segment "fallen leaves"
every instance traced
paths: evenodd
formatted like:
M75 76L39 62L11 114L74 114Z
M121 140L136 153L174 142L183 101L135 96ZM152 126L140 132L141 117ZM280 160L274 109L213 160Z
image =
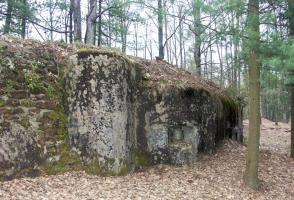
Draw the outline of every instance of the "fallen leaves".
M242 179L244 171L246 148L241 144L231 141L225 141L223 145L219 148L216 154L210 156L206 155L200 155L200 160L191 166L176 167L165 165L157 165L146 170L120 177L102 177L89 175L84 172L73 172L55 176L46 176L33 179L29 178L17 179L11 181L0 183L0 199L7 200L15 200L48 199L52 200L71 199L85 200L96 199L204 199L288 199L294 199L294 160L279 151L275 153L275 149L269 148L261 148L260 159L260 171L259 176L262 181L263 185L260 191L254 191L245 186ZM271 146L274 140L265 141L265 145ZM286 132L277 132L275 137L278 137ZM269 133L263 131L262 135Z

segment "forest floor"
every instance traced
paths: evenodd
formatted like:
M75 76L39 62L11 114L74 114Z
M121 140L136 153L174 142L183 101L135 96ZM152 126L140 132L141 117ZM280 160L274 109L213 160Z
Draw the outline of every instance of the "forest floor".
M277 125L273 122L263 119L261 130L261 146L259 176L262 181L262 188L258 191L254 191L245 186L242 179L244 174L246 147L236 142L228 140L217 150L217 153L211 156L205 155L201 156L200 161L191 166L175 167L164 165L158 165L126 176L118 177L103 177L88 175L83 172L72 172L61 175L49 176L34 178L26 178L0 183L0 200L7 200L20 199L18 200L50 199L59 200L64 199L68 200L73 199L83 200L98 199L178 199L254 199L294 200L294 160L289 158L290 138L290 124L281 123ZM248 121L244 121L245 133L248 128Z

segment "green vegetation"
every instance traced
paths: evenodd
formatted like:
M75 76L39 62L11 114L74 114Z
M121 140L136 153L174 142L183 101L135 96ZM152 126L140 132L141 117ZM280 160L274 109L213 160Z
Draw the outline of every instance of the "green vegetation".
M46 94L51 98L56 97L57 92L55 88L54 90L54 87L52 85L48 85L46 89Z
M29 120L22 120L18 123L26 129L28 129L29 128L31 124L30 124Z
M17 89L20 87L20 84L17 82L13 80L8 79L7 81L6 79L6 82L5 93L10 94L14 93L16 90Z
M27 98L28 99L23 99L21 102L21 106L27 107L31 107L34 106L34 103L31 99Z
M136 167L146 167L151 165L150 160L150 154L148 152L141 150L139 150L139 149L135 151L135 163Z
M5 106L6 104L4 100L0 100L0 108Z
M26 85L27 88L34 94L40 93L41 92L45 90L44 84L39 75L36 71L37 67L37 65L32 65L32 67L31 71L28 71L24 72L24 77Z
M51 163L48 163L42 166L40 170L42 175L53 175L67 172L72 171L79 171L84 169L84 167L80 159L80 156L75 152L71 151L68 142L64 142L60 147L61 149L60 156L59 160Z
M129 64L134 67L136 62L132 60L127 56L124 54L120 52L116 49L107 48L107 49L89 48L87 49L81 49L77 51L77 54L79 58L84 58L89 56L90 55L96 56L97 55L108 55L112 57L122 58L124 60Z

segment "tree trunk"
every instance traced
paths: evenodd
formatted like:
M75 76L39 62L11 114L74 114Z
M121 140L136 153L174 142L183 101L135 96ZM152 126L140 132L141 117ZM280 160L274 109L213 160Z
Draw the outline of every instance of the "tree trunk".
M126 16L125 10L123 10L124 15L121 19L121 28L122 26L121 34L122 50L123 53L126 53L127 43L127 34L128 28L126 22L127 24L126 19L127 21L125 14Z
M73 1L73 13L74 29L74 40L77 41L81 41L82 37L81 34L82 36L81 29L81 0L70 0Z
M231 76L231 68L229 66L229 58L228 54L229 56L228 49L229 49L228 46L229 45L227 39L227 37L224 42L225 42L225 54L224 52L225 56L226 68L225 70L227 71L228 84L230 87L232 83Z
M174 43L173 46L174 52L173 56L174 54L175 63L178 67L178 63L177 48L177 35L174 35L174 41L173 39ZM176 28L176 19L174 16L173 26L173 30L177 29Z
M25 39L26 33L26 21L28 16L27 15L27 9L28 5L27 4L27 0L23 0L23 4L25 11L22 15L21 24L21 35L22 39Z
M158 36L159 52L159 56L160 58L164 59L164 54L163 37L163 11L162 0L158 0Z
M149 40L150 46L150 60L153 60L153 50L152 45L153 47L152 42L152 40L151 39Z
M200 15L201 8L200 10L201 4L201 0L194 0L193 5L193 9L194 27L194 35L195 39L194 50L194 59L196 66L196 74L200 76L201 76L201 38L200 36L201 32L201 26Z
M210 81L212 81L213 77L213 56L212 47L213 43L212 39L210 39L209 43L210 59ZM212 32L213 31L209 30L209 38L213 38L212 37ZM211 23L212 19L211 20L211 15L209 18L209 23Z
M164 6L165 10L164 15L164 19L165 25L164 23L165 29L165 39L169 38L168 37L168 21L167 14L166 5ZM166 52L167 62L170 62L170 55L169 42L170 41L166 40L165 48Z
M233 43L234 48L234 62L233 71L234 69L233 78L233 83L234 91L237 93L235 94L239 94L240 90L239 92L238 83L238 73L237 73L240 67L239 64L238 50L239 40L238 35L235 31L234 40L234 45ZM235 28L238 32L239 28L239 17L237 13L236 14L236 28Z
M208 79L208 47L207 49L204 53L204 64L203 77L207 79Z
M294 157L294 85L291 85L291 150L290 155L293 159ZM289 25L289 33L290 37L294 38L294 1L292 0L288 0L288 7ZM294 75L292 71L292 73L292 78ZM292 84L294 84L293 82Z
M73 41L73 9L74 3L73 5L73 0L71 0L70 3L69 18L69 29L70 31L69 36L69 40L71 44Z
M26 19L24 18L22 18L21 23L21 38L24 39L25 39L26 33Z
M179 46L180 62L180 66L182 69L183 65L183 29L182 14L182 7L180 7L179 14Z
M290 155L293 159L294 157L294 87L292 84L291 89L291 148L290 152L291 150Z
M86 21L86 28L85 43L90 44L94 44L95 40L95 28L96 24L97 8L97 0L90 0L90 5L89 10Z
M53 5L52 0L50 0L49 3L49 15L50 29L50 41L53 41L53 7L52 9Z
M135 56L138 57L138 23L136 23L134 24L135 36Z
M217 46L218 58L219 56L220 70L220 86L223 87L223 81L224 83L223 78L224 78L223 75L223 68L222 53L222 41L220 41L220 48L217 42L216 44Z
M99 0L99 10L98 25L98 39L97 43L99 43L96 45L101 46L102 42L102 14L101 16L102 10L102 0ZM110 47L111 45L111 33L109 33L110 35L110 39L109 37L110 43ZM109 19L110 17L110 12L111 12L109 9ZM111 30L110 27L109 30Z
M186 56L187 56L186 53L185 40L183 40L183 54L184 64L184 68L185 70L187 65Z
M147 59L147 50L148 46L147 48L148 44L148 22L145 27L145 37L144 52L144 59Z
M13 2L12 0L7 0L7 12L5 21L4 30L4 34L9 34L11 29L12 14L13 4L12 6Z
M250 41L248 41L249 58L249 134L247 150L246 161L246 167L244 179L246 184L253 189L258 189L260 186L260 182L258 178L258 159L259 151L260 129L260 64L258 60L260 38L259 27L259 0L249 0L248 26L249 30L249 35Z

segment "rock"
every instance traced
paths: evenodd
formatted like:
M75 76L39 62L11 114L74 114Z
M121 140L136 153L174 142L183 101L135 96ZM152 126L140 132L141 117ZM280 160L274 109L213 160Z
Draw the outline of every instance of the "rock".
M24 99L28 97L28 91L26 90L15 90L17 91L13 92L12 96L14 97L12 98L19 99Z
M14 107L16 107L20 105L20 101L17 99L13 99L11 98L6 101L6 105Z
M192 145L190 144L179 142L171 144L169 146L170 162L175 165L179 165L190 164L195 160L195 154L194 156Z
M44 94L31 94L30 97L31 95L31 99L36 100L45 100L46 99L46 95Z
M30 129L26 129L23 127L15 123L12 123L9 128L2 132L0 139L0 177L8 179L12 178L20 171L24 169L28 172L29 170L34 171L35 166L40 164L42 161L40 148L39 148L37 143L36 136Z
M24 113L24 110L22 108L18 107L14 109L13 108L12 114L14 114L15 115Z
M56 101L52 100L39 100L35 102L35 106L40 109L43 109L56 110L58 109L58 103Z

